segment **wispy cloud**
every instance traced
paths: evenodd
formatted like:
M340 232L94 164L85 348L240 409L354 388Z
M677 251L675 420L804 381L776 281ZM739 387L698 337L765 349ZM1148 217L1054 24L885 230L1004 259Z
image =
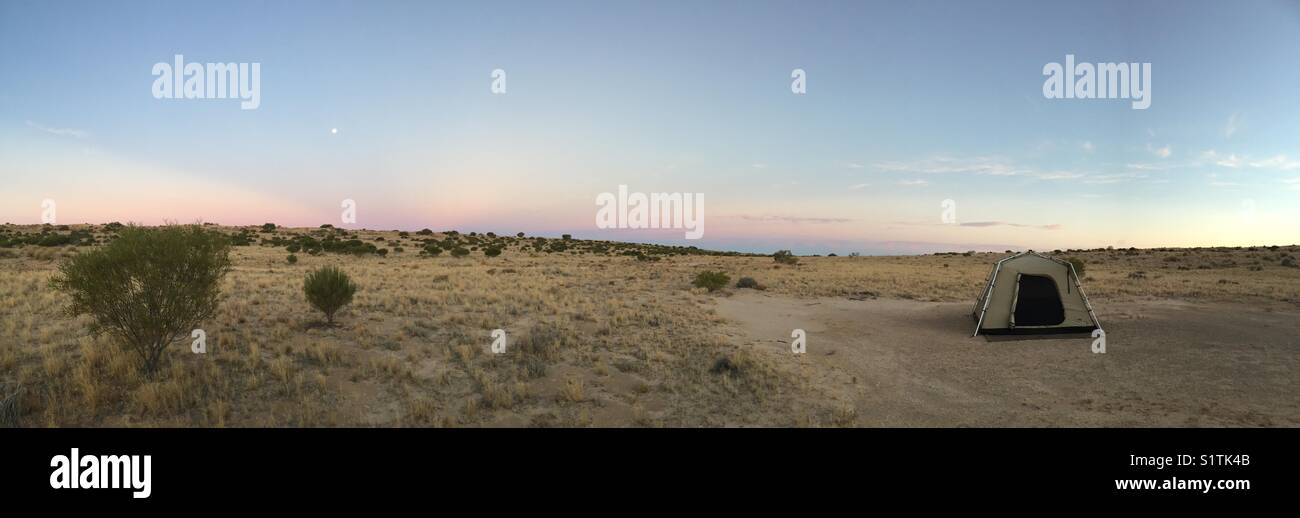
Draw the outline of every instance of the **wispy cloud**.
M976 227L981 228L988 227L1005 226L1023 228L1034 228L1046 230L1058 230L1063 227L1059 224L1034 225L1015 223L1000 221L981 221L977 222L969 222L959 223L959 226L966 227Z
M854 220L848 218L803 217L793 216L767 215L739 215L738 218L746 221L769 222L780 222L797 224L808 223L817 224L846 223Z
M922 186L929 185L929 181L921 179L907 179L903 180L899 180L898 184L904 186Z
M920 160L881 162L874 164L875 168L883 172L936 175L947 174L959 174L997 176L1020 176L1045 180L1062 180L1084 178L1085 174L1080 172L1065 170L1052 170L1044 171L1019 165L1007 159L998 157L972 157L958 158L947 156L940 156ZM930 183L925 180L915 179L899 181L899 185L926 185Z
M1240 130L1241 126L1240 113L1235 111L1229 118L1223 129L1223 134L1225 138L1230 139Z
M1128 169L1144 171L1163 171L1183 167L1190 167L1199 166L1199 163L1183 163L1157 162L1141 162L1125 164Z
M1119 183L1148 178L1148 174L1131 172L1129 173L1113 173L1087 176L1082 182L1092 184L1108 184Z
M858 184L850 185L847 189L854 190L860 190L866 187L868 187L871 185L868 183L860 183Z
M932 174L975 174L984 175L1007 176L1025 173L1029 170L1016 167L1007 160L994 157L981 157L959 158L944 156L930 158L912 161L889 161L875 163L874 167L880 171L893 172Z
M1150 144L1147 144L1147 150L1158 157L1163 159L1168 158L1172 155L1172 148L1169 144L1162 147L1156 147Z
M82 130L69 128L60 128L48 127L29 120L25 122L28 127L42 131L50 134L67 137L80 138L85 138L89 136L88 132Z
M1257 168L1283 170L1287 171L1291 170L1300 169L1300 159L1292 159L1284 155L1277 155L1267 159L1249 162L1249 166Z
M1207 162L1222 167L1233 169L1245 168L1286 171L1300 169L1300 159L1292 158L1284 154L1278 154L1267 158L1255 159L1245 155L1228 154L1224 155L1212 150L1207 150L1201 154L1201 158Z
M1046 230L1058 230L1064 227L1060 224L1027 224L993 220L995 221L985 221L961 222L955 226L971 228L1005 227L1028 228ZM901 221L896 224L919 226L950 226L952 224L936 222L915 222Z
M1086 176L1086 174L1069 171L1049 171L1045 172L1037 172L1032 174L1033 177L1044 180L1065 180L1082 178Z
M1089 141L1083 141L1080 146L1082 150L1088 153L1092 153L1095 151L1096 147L1093 142Z

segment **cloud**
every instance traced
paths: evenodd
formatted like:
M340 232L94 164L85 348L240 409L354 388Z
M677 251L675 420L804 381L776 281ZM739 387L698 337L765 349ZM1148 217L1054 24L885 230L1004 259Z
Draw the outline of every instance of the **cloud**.
M1232 154L1224 155L1218 153L1214 150L1207 150L1201 154L1202 160L1223 167L1233 169L1246 168L1285 171L1300 169L1300 159L1294 159L1282 153L1268 158L1258 159L1253 159L1249 156Z
M1287 185L1289 189L1296 190L1300 190L1300 177L1295 178L1283 179L1282 182Z
M1126 164L1126 167L1130 169L1144 171L1162 171L1172 169L1179 167L1190 167L1200 165L1195 163L1185 164L1176 164L1165 162L1151 163L1132 163Z
M751 167L755 169L764 169L768 166L767 165L763 163L755 163L751 164Z
M54 128L41 125L28 120L29 121L25 121L27 126L51 134L61 136L77 138L85 138L89 136L88 132L82 130L69 128Z
M1023 224L999 221L981 221L979 222L969 222L959 223L959 226L966 227L975 227L980 228L1000 226L1005 226L1023 228L1034 228L1046 230L1059 230L1063 226L1059 224L1035 225Z
M910 179L906 180L900 180L897 184L904 186L922 186L929 185L931 182L921 179Z
M847 189L854 190L860 190L866 187L870 187L870 184L866 183L859 183L861 184L850 185Z
M1241 129L1240 112L1234 112L1229 118L1223 129L1224 138L1230 139Z
M1172 154L1172 149L1170 145L1166 145L1163 147L1157 148L1151 145L1152 144L1147 144L1147 150L1152 153L1161 158L1169 158Z
M1084 183L1093 184L1109 184L1126 182L1139 179L1146 179L1148 175L1141 173L1110 173L1112 174L1090 175L1083 180Z
M852 169L860 169L864 168L864 166L860 164L856 163L848 163L845 167Z
M1075 179L1087 176L1085 174L1068 171L1048 171L1050 172L1033 173L1032 176L1039 179L1046 180L1060 180Z
M1007 160L994 157L981 157L959 158L940 156L926 159L911 161L887 161L874 164L875 168L887 172L919 173L926 174L970 174L1004 176L1008 176L1026 173L1028 170L1016 167Z
M804 223L823 224L846 223L854 220L847 218L804 217L790 216L762 215L763 216L751 215L741 215L737 218L748 221L769 222L780 222L798 224Z
M1300 169L1300 159L1290 159L1285 155L1280 154L1267 159L1249 162L1250 167L1258 168L1282 170L1291 170Z
M1062 170L1040 171L1032 168L1020 166L1006 159L995 157L977 157L957 158L946 156L940 156L921 160L881 162L874 164L875 169L885 172L924 174L963 174L993 176L1021 176L1045 180L1061 180L1083 178L1084 173ZM916 186L930 184L925 180L902 180L898 184Z
M1081 143L1081 147L1085 152L1090 153L1094 152L1096 148L1094 144L1090 141L1085 141Z

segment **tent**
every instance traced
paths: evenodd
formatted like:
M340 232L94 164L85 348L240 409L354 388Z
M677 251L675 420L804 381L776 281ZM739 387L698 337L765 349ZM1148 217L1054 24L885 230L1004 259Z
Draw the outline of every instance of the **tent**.
M1029 251L1003 258L994 266L973 310L973 316L977 323L974 335L1021 335L1089 333L1101 327L1070 263Z

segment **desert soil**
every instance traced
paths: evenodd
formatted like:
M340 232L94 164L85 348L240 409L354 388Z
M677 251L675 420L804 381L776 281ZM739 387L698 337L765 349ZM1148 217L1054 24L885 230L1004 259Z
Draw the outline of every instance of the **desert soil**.
M1109 336L1105 355L1090 352L1091 339L1000 341L972 338L971 306L999 253L960 253L902 257L800 257L797 265L779 264L770 256L740 256L647 245L547 238L335 229L211 227L247 241L230 252L234 268L224 281L218 312L204 324L208 351L193 355L188 338L172 345L157 376L142 376L132 355L89 328L90 318L65 314L68 298L48 286L61 262L109 242L116 231L101 225L58 228L6 225L0 228L0 387L18 406L17 426L195 426L199 427L402 426L726 427L759 426L1300 426L1296 381L1300 349L1300 270L1296 266L1297 246L1183 249L1097 249L1048 252L1087 263L1083 283ZM361 287L331 327L303 298L305 273L321 266L342 267ZM286 242L311 236L374 244L388 254L301 253L289 263ZM91 235L94 243L59 246L15 245L19 238L73 237ZM730 277L725 287L710 291L692 281L706 270ZM807 331L808 353L790 354L791 330ZM490 349L495 328L508 332L508 353L496 355ZM435 245L471 248L465 257L419 252ZM741 278L752 278L761 289L736 288Z
M1165 300L1116 302L1093 300L1108 336L1104 355L1092 353L1092 337L1001 341L972 336L971 304L878 299L802 298L748 291L718 300L718 313L736 324L728 335L738 343L760 348L799 366L835 399L853 404L859 425L880 426L1300 426L1300 401L1294 392L1300 348L1300 311L1269 310L1229 303L1193 303ZM791 331L797 327L806 331L807 354L796 356L790 351Z

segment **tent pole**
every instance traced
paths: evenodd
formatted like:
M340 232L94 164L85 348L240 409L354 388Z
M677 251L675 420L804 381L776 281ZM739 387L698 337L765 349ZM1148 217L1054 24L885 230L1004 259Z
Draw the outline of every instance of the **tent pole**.
M998 262L992 275L985 294L983 304L973 337L978 336L991 296L992 291L997 279L997 275L1000 270L1001 265L1004 260Z
M1074 278L1076 287L1080 292L1080 294L1084 301L1090 316L1094 324L1098 329L1102 329L1088 298L1081 285L1078 275L1073 266L1073 264L1067 262L1070 268L1070 271Z

